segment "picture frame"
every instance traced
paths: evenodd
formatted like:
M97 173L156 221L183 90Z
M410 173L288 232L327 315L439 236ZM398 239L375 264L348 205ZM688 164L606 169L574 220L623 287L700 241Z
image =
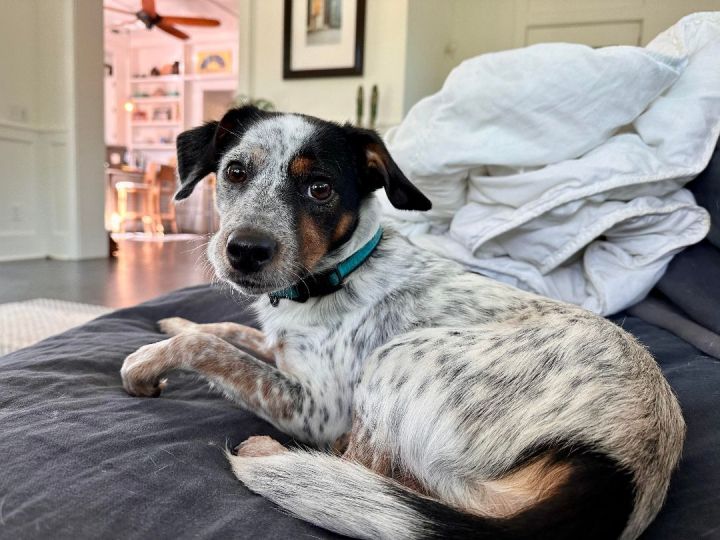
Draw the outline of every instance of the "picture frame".
M283 57L283 79L291 79L354 76L361 76L363 72L366 0L285 0L284 8Z
M200 74L229 73L232 71L232 50L217 50L199 51L194 56L194 69L195 73Z

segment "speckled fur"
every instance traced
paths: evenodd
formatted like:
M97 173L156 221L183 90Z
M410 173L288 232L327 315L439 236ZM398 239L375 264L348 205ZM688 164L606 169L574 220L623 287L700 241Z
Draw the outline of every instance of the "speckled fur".
M387 481L475 516L511 516L564 488L567 471L563 464L546 467L541 458L527 465L527 451L556 444L581 446L608 457L631 474L634 490L633 508L621 538L637 538L659 510L683 445L684 425L678 403L650 354L631 336L612 323L572 305L552 301L465 271L458 265L413 247L386 224L382 241L368 261L352 274L341 291L301 303L285 301L273 308L266 295L257 295L253 305L265 334L230 323L198 325L177 318L160 323L171 339L144 347L126 359L122 372L125 388L134 395L158 395L164 374L175 368L196 370L234 400L300 441L327 450L342 436L344 455L310 451L285 451L266 440L250 440L230 459L235 473L247 486L299 516L336 532L364 538L417 538L429 534L432 520L393 494ZM233 283L219 247L228 231L246 219L256 227L271 226L283 243L285 254L277 263L273 285L292 282L292 270L303 248L271 197L302 140L313 136L313 125L300 116L286 115L253 126L222 159L261 146L268 168L261 186L243 201L219 187L223 226L209 252L219 276ZM316 270L334 266L372 238L380 222L379 204L371 194L361 204L357 226L346 244L320 258ZM258 293L234 283L242 293ZM258 360L272 356L275 364Z

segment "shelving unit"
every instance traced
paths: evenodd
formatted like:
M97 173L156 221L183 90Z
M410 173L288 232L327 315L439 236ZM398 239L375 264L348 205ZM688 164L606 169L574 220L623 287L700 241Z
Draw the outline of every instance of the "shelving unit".
M119 110L123 116L121 120L125 127L125 145L131 153L145 162L152 161L164 163L172 159L175 149L174 142L178 134L189 127L203 121L203 100L198 98L205 91L221 88L235 88L237 79L237 36L228 34L202 40L184 42L159 34L140 34L129 38L124 56L126 60L124 84L118 91L122 100ZM231 50L232 71L219 73L193 73L195 56L199 51ZM179 73L153 76L149 74L154 67L160 69L177 61Z

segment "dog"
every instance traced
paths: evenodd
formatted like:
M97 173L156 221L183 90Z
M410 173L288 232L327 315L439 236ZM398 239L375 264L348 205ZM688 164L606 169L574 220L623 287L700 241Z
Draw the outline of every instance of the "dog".
M182 133L177 139L179 187L175 198L184 200L204 177L215 172L221 226L208 246L208 255L219 278L252 300L262 331L233 323L198 324L173 317L158 324L172 338L142 347L125 359L121 372L124 389L133 396L158 396L171 369L196 371L231 399L310 448L287 449L269 437L251 437L228 455L234 474L248 487L294 515L329 530L357 538L636 539L659 511L682 449L685 427L679 404L648 350L618 326L579 307L544 298L466 271L460 265L414 247L381 219L381 206L374 192L382 188L390 203L401 210L427 211L432 204L403 174L376 132L301 115L266 112L248 106L230 110L222 119Z

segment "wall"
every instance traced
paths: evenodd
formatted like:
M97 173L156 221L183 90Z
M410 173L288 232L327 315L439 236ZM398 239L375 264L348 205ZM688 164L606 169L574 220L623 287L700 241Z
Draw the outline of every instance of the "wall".
M435 0L410 0L408 7L404 89L403 116L412 105L424 97L440 89L449 70L448 62L453 29L454 1L439 2Z
M6 0L3 4L3 17L0 21L0 68L3 74L0 85L0 260L53 256L61 258L77 258L101 256L108 252L102 225L103 148L102 143L102 80L95 77L96 65L102 75L102 47L96 36L102 31L102 7L92 0Z
M241 90L258 97L270 99L281 110L306 113L337 121L354 120L357 87L363 83L367 97L373 84L377 84L380 92L378 124L389 124L398 122L404 114L404 62L406 47L408 0L367 0L364 71L363 77L344 77L297 80L282 80L283 14L283 0L240 0L241 56L241 70L239 82ZM248 63L248 71L242 72L243 51L250 52L244 57ZM250 35L243 36L245 28Z
M463 60L480 54L520 47L543 41L568 41L584 43L593 46L617 44L644 45L684 16L693 12L720 10L720 0L450 0L453 5L453 23L450 48L452 52L448 61L447 72Z
M404 108L405 112L421 98L439 90L450 71L463 60L486 53L521 47L540 42L557 41L577 42L596 47L616 44L645 45L657 35L686 15L694 12L720 10L720 0L442 0L411 0L409 4Z

